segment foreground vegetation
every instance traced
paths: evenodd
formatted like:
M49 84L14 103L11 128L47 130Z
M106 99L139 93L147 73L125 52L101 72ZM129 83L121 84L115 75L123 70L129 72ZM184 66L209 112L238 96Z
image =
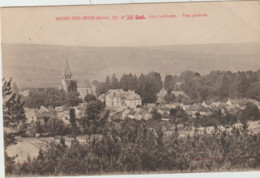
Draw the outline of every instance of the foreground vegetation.
M9 165L7 174L18 175L84 175L108 173L125 173L167 171L180 172L203 171L215 171L245 169L260 169L260 134L252 134L245 128L235 128L223 130L216 129L210 133L204 132L200 134L197 130L191 135L180 137L178 131L169 136L164 135L160 128L156 129L152 129L148 128L145 121L127 120L117 123L112 123L110 129L101 138L87 139L85 143L80 143L76 138L72 140L70 145L65 145L65 140L61 137L59 144L54 142L49 143L46 151L40 150L38 157L31 160L30 158L22 164L13 164Z

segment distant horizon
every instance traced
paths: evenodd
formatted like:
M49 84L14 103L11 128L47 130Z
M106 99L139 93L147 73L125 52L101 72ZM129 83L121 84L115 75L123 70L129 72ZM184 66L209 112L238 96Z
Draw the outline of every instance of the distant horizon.
M150 72L157 72L161 74L162 80L164 80L165 75L179 75L184 71L189 70L200 73L202 75L207 75L213 71L229 71L233 72L244 71L256 71L260 69L260 43L247 43L233 44L207 44L163 46L145 47L96 47L74 46L17 44L2 44L2 51L3 77L9 78L11 75L20 89L31 88L53 88L58 87L60 82L66 59L68 60L72 73L73 80L83 80L87 79L91 81L96 80L101 82L105 80L106 76L115 73L119 80L122 75L131 73L138 76L142 73L146 74Z

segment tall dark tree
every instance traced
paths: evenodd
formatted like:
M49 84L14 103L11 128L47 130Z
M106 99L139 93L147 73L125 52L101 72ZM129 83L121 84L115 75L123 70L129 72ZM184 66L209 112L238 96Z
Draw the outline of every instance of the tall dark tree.
M124 73L120 80L120 88L124 90L125 91L129 90L129 76L125 74Z
M173 87L173 80L172 75L167 75L165 76L164 85L164 89L169 90L167 89L172 89Z
M77 92L77 82L73 80L72 79L68 88L68 92Z
M141 74L138 79L137 82L137 87L136 92L140 95L144 93L144 88L145 80L145 76L142 74Z
M111 81L109 76L107 76L106 79L105 84L107 92L110 88L111 90Z
M119 88L119 85L118 80L115 73L112 75L111 88L111 89L115 89Z
M179 132L178 131L178 124L187 122L188 118L187 114L183 109L181 106L177 106L176 108L171 108L170 111L170 122L174 124L175 126L175 133Z
M130 90L134 90L135 89L135 85L134 76L130 73L128 76L128 89Z
M224 75L222 79L221 87L220 87L219 91L219 95L220 99L223 99L228 98L229 94L229 83L228 79L226 75Z
M107 92L106 83L105 82L101 82L96 86L96 90L97 96L99 96Z
M146 77L148 79L145 79L151 81L153 86L152 86L157 93L162 89L163 85L161 78L161 77L160 73L154 72L149 73Z
M26 119L25 116L24 107L23 109L24 104L21 100L19 94L17 97L17 93L12 92L12 87L11 89L12 81L12 77L9 81L5 81L5 79L2 80L2 87L3 107L3 117L4 127L7 128L16 129L8 133L4 128L4 138L5 158L5 165L6 173L11 173L12 169L12 165L14 162L15 157L9 157L6 151L7 147L13 144L16 144L16 140L15 136L20 133L17 131L17 127L20 123L24 123Z
M78 126L77 127L77 122L76 118L75 109L71 108L70 111L70 118L71 130L71 134L73 138L76 138L79 133Z
M155 103L157 99L156 93L157 95L157 93L152 81L148 81L150 80L146 81L145 85L144 86L144 93L142 93L141 98L142 96L142 101L144 104L151 103Z
M4 126L7 127L16 128L20 123L25 122L26 118L25 119L24 102L21 101L21 97L17 94L19 93L14 93L11 88L11 84L12 80L11 78L8 82L4 81L2 86L3 96L3 116Z

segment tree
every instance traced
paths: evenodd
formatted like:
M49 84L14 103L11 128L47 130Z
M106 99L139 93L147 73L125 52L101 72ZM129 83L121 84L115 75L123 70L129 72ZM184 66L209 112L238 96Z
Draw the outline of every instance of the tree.
M34 108L40 108L40 106L51 107L55 107L65 105L66 96L66 92L64 90L60 90L53 88L48 88L44 89L38 89L30 90L29 95L23 99L25 99L25 107Z
M86 113L88 121L89 120L98 120L101 118L99 117L101 113L105 107L104 103L102 101L98 100L96 101L91 101L91 102L87 104L86 109Z
M18 96L16 91L16 93L12 92L11 83L12 85L12 79L11 77L9 81L5 81L5 79L2 80L2 87L3 107L3 117L4 127L6 128L17 129L17 127L20 123L24 123L26 119L25 117L24 106L24 102L21 102L21 99L19 95ZM9 157L6 152L7 147L13 144L16 144L16 140L15 136L20 133L16 131L6 132L4 129L4 138L5 158L5 165L6 173L10 173L12 170L12 166L11 166L14 162L15 157Z
M107 92L106 83L104 82L100 82L96 87L97 96L99 96Z
M226 75L224 75L224 78L223 76L221 86L219 90L219 95L220 99L223 99L228 98L229 94L229 84L228 79Z
M151 72L146 76L146 80L151 82L153 86L152 86L154 89L157 94L161 89L162 89L163 85L161 78L161 77L160 73L155 72Z
M72 130L71 128L71 134L74 139L76 138L79 133L78 126L77 128L77 124L76 120L77 122L76 118L75 109L71 108L70 111L70 122Z
M79 105L80 101L81 103L82 101L79 97L79 93L77 92L68 92L65 99L65 105L69 106L73 106L71 107Z
M136 85L134 77L131 73L128 75L128 89L131 90L135 90Z
M238 73L239 78L238 87L238 93L240 97L244 97L246 96L246 92L250 84L246 76L245 72L242 72Z
M119 85L118 80L115 73L112 75L111 88L111 89L115 89L119 88Z
M170 119L169 117L171 124L172 122L175 126L175 130L176 134L178 131L178 127L176 126L180 123L184 123L187 122L188 118L188 116L186 112L185 112L181 106L177 106L176 108L171 108L170 111Z
M172 75L167 75L165 76L164 85L164 89L168 90L169 89L173 89L173 80Z
M72 79L68 88L68 92L77 92L77 82L73 80Z
M157 95L157 93L152 82L153 81L148 81L150 80L146 81L145 85L144 86L144 91L145 92L141 93L142 102L146 104L149 103L155 103L157 99L156 93Z
M88 102L88 103L92 101L96 101L97 99L95 95L91 94L87 94L84 99L84 101Z
M260 101L260 82L253 82L255 83L251 83L247 91L246 96L249 98L255 99L259 101Z
M103 110L104 112L105 105L102 101L98 100L96 101L92 101L87 104L85 113L86 115L83 119L82 117L83 126L89 134L90 133L98 133L99 130L103 130L100 128L105 124L103 124L106 119L104 119L108 117L109 111L106 115L106 112L105 115L102 115Z
M109 76L107 76L106 79L105 83L106 89L107 92L110 88L111 90L111 81Z
M130 89L129 86L129 76L125 74L124 73L120 80L120 88L121 88L125 91L129 90Z
M7 127L13 128L17 128L18 125L26 120L24 108L24 102L21 101L21 97L16 93L15 93L11 90L11 86L12 78L7 82L5 80L2 86L3 96L3 116L4 126Z
M137 87L136 92L140 95L144 93L144 88L145 80L145 76L142 74L138 77L137 82Z
M66 135L70 133L69 127L65 125L63 121L61 119L55 118L51 118L53 119L49 119L47 123L47 128L46 128L49 133L51 136L60 135Z
M250 102L249 101L246 105L245 109L242 112L242 117L244 117L244 119L249 120L259 120L260 118L260 113L258 107L254 104Z

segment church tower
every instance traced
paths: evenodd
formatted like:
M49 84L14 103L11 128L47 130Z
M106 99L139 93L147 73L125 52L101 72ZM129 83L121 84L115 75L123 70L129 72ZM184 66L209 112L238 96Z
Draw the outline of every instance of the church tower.
M72 76L72 75L67 59L66 62L62 77L63 79L67 80L71 80Z
M72 85L73 84L72 75L67 59L66 61L63 73L61 77L61 84L59 88L65 90L63 91L69 92Z

